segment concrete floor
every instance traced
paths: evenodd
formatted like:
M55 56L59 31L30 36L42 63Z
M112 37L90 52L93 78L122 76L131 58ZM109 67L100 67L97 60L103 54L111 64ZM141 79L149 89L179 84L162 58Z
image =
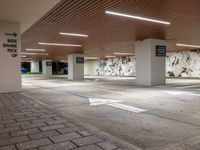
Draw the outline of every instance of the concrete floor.
M119 138L129 143L142 149L188 149L200 149L200 80L182 79L167 79L167 85L163 86L145 87L136 86L134 82L134 78L129 77L123 78L86 77L85 81L69 81L64 77L60 78L56 77L50 79L46 79L40 76L34 77L25 76L23 79L23 92L28 95L48 105L64 115L70 116L82 122L93 126L109 134ZM115 100L120 102L112 102ZM90 105L89 98L91 102Z

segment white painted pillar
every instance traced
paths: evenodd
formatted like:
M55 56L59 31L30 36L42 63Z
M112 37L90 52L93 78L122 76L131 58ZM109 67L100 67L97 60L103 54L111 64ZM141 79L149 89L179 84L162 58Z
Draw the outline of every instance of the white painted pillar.
M21 73L20 68L21 70L21 58L20 54L21 48L20 29L20 25L17 23L12 23L0 21L0 93L14 92L21 91Z
M51 77L52 75L52 60L42 60L42 74L48 77Z
M147 86L160 85L164 85L165 83L165 63L166 47L166 43L164 40L152 39L147 39L142 41L138 41L135 43L136 61L136 84L139 85Z
M37 61L31 61L31 73L39 73L40 72L39 67L39 62Z
M84 78L84 58L83 54L69 54L68 57L68 79L71 80L83 80Z

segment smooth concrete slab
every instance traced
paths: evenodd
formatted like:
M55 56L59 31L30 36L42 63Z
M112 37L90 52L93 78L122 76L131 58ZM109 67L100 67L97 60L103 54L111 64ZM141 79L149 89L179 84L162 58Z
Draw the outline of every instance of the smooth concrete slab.
M200 135L200 118L199 120L200 112L200 103L199 99L200 91L200 80L167 79L167 85L163 86L156 86L148 87L136 86L135 83L134 78L124 78L113 79L110 77L109 79L89 77L82 81L68 81L65 79L56 77L51 79L35 78L23 78L23 89L24 93L48 105L64 115L73 117L82 122L86 123L127 142L142 149L162 149L172 147L185 147L190 140ZM105 105L91 106L89 102L89 98L108 99L122 101L120 104L136 108L147 110L148 111L137 113L131 111L114 107L109 105ZM173 91L185 92L182 94L176 95L165 92L167 91ZM190 142L192 149L197 149L197 144ZM188 95L189 92L195 95Z

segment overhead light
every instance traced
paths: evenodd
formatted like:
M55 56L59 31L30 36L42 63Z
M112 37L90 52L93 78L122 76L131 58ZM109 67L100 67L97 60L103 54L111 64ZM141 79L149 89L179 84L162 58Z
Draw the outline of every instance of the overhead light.
M133 56L135 54L133 53L123 53L119 52L115 52L112 54L119 55L129 55Z
M115 58L117 56L104 56L107 58Z
M28 56L22 55L21 56L22 58L26 58Z
M143 17L131 15L121 13L110 11L105 11L105 13L113 15L122 16L120 17L125 17L129 18L142 20L152 22L163 24L170 25L170 22L167 22L165 21L152 19Z
M176 44L176 46L186 47L199 48L200 48L200 45L195 45L183 44L178 44L180 43Z
M90 60L88 59L92 60L96 60L101 58L97 57L84 57L84 58Z
M82 45L70 44L54 43L46 43L40 42L37 44L41 45L45 45L54 46L61 46L74 47L82 47Z
M62 62L68 62L68 60L59 60Z
M47 53L28 53L22 52L21 55L50 55Z
M32 49L28 48L25 50L30 51L47 51L44 49Z
M60 35L64 35L73 36L84 37L88 37L88 35L82 34L72 33L68 33L60 32Z

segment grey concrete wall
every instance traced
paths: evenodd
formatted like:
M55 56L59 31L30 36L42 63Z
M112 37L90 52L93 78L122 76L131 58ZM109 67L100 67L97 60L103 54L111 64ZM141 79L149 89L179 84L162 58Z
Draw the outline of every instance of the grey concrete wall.
M85 61L84 66L84 75L95 76L96 75L96 71L98 67L98 61L94 61L96 60L92 61Z
M68 57L68 79L71 80L80 80L84 79L84 63L77 63L76 60L77 57L83 57L83 55L81 54L69 54Z
M147 86L156 85L160 85L165 84L165 57L162 57L156 56L156 45L163 46L165 46L165 41L161 40L153 39L147 39L143 41L137 41L135 45L136 59L136 84L141 85Z
M39 73L40 72L39 67L39 62L37 61L31 61L31 73Z
M20 53L21 49L20 28L20 26L18 23L0 22L0 93L12 92L21 91L21 57ZM9 45L12 44L16 44L17 45L16 48L14 47L5 46L5 44ZM18 35L14 36L16 35L4 35L7 33L11 34L15 33ZM16 43L15 42L11 42L11 40L17 40ZM10 42L8 41L10 38ZM17 50L17 52L14 51Z
M48 77L51 77L52 75L52 60L42 60L42 74ZM49 63L49 65L46 64Z

